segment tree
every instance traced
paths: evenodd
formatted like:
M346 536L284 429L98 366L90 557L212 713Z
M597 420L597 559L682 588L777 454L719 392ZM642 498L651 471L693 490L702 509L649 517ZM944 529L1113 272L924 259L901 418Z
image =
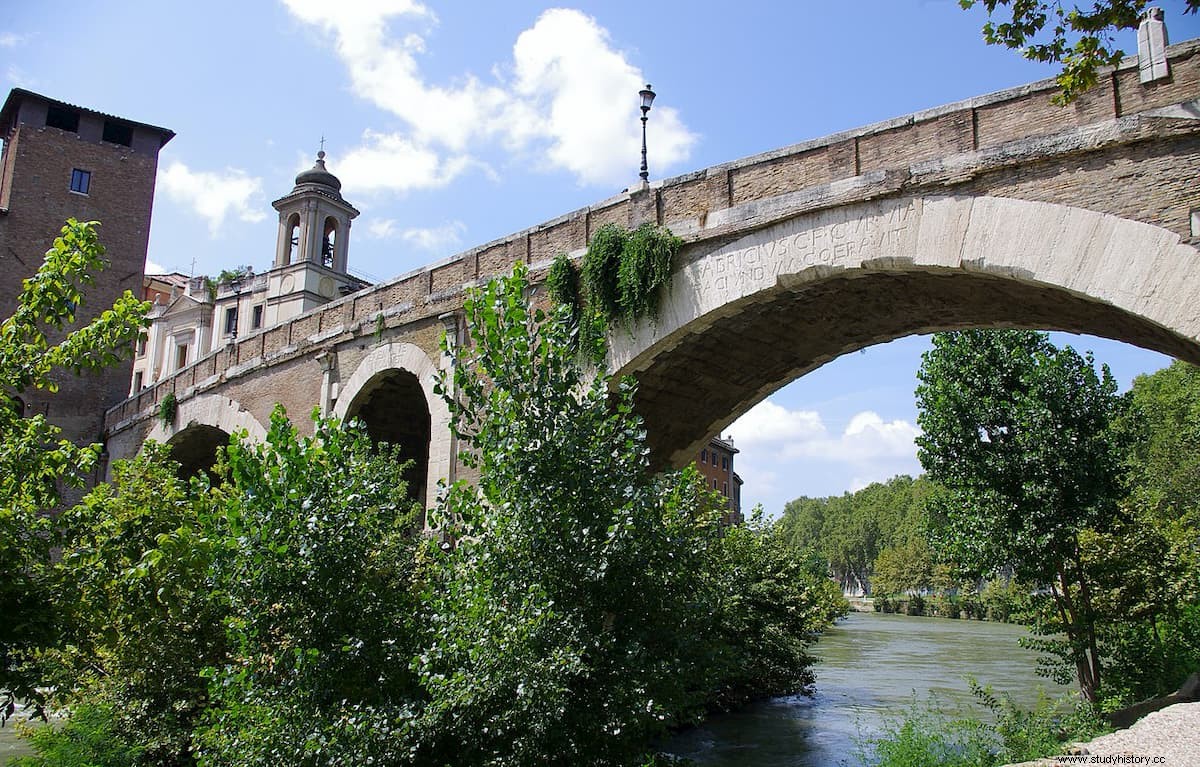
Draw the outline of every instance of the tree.
M54 526L62 557L52 570L57 607L64 617L62 646L47 654L56 710L71 712L71 725L102 724L115 741L138 744L138 755L124 764L191 765L192 732L208 702L208 684L201 670L224 662L226 644L224 623L227 613L223 587L215 586L209 575L219 540L214 533L215 498L203 478L180 479L178 464L170 460L168 447L149 441L135 459L114 462L112 484L99 484L77 506L61 515ZM56 744L47 741L46 752Z
M1094 702L1101 683L1101 661L1096 634L1097 621L1090 579L1084 564L1081 537L1086 531L1108 531L1119 516L1121 449L1113 424L1121 407L1114 379L1106 367L1098 373L1091 355L1082 357L1069 347L1055 348L1044 333L975 330L936 334L918 372L919 457L930 478L948 490L942 509L948 523L937 544L967 574L982 578L1010 567L1016 579L1045 585L1052 597L1054 626L1065 634L1066 653L1073 664L1083 695Z
M1138 376L1130 390L1130 406L1119 424L1130 445L1125 464L1127 493L1122 503L1128 520L1110 534L1091 536L1086 553L1098 574L1102 588L1099 609L1119 618L1107 622L1101 640L1119 673L1107 675L1106 697L1123 704L1175 691L1188 673L1200 666L1200 551L1195 544L1200 537L1200 368L1179 361L1151 375Z
M213 492L215 507L210 577L225 606L226 656L208 670L210 701L195 737L202 763L228 765L402 764L411 739L406 728L422 697L411 667L424 635L416 552L421 546L418 511L408 499L403 476L408 464L398 460L398 451L374 446L361 423L316 418L313 437L301 437L280 407L275 408L264 444L252 444L245 436L231 441L217 470L225 482Z
M633 411L634 382L585 372L574 349L570 307L559 306L549 315L530 309L526 269L522 268L470 294L464 306L473 342L455 350L454 374L439 383L477 482L456 484L430 518L449 545L435 551L428 593L432 637L416 663L429 701L415 727L423 735L418 753L420 763L590 765L644 764L649 741L669 724L691 720L707 706L733 703L747 695L795 692L810 681L803 649L831 619L831 597L764 528L724 530L695 470L656 476L650 472L644 425Z
M84 289L105 264L94 222L80 223L71 218L62 229L35 275L24 281L15 312L0 325L0 574L0 688L0 722L11 714L18 699L39 703L37 671L29 665L32 652L54 642L53 605L49 598L46 571L50 553L49 520L46 514L58 503L60 483L81 485L101 455L101 445L79 446L61 438L61 431L42 415L22 416L19 395L30 389L55 390L54 373L63 370L75 373L102 368L129 354L149 306L127 292L86 326L74 327L77 309L84 301Z
M924 499L933 491L933 485L923 478L913 479L902 474L883 483L874 483L856 492L828 498L799 498L788 503L778 524L792 547L804 555L817 554L827 562L829 571L844 589L863 588L873 591L875 570L881 552L889 548L900 549L926 536L927 524ZM885 562L895 561L894 550L885 558ZM919 566L927 571L932 565L927 561ZM926 548L914 553L928 553Z
M901 545L892 545L882 549L874 562L872 580L872 593L878 596L916 594L930 588L933 582L932 556L923 537L915 537Z
M960 6L966 10L982 3L990 18L983 28L984 39L988 44L1001 45L1020 51L1024 57L1035 61L1062 64L1063 69L1056 79L1061 89L1055 101L1062 104L1069 103L1098 82L1098 68L1117 65L1126 53L1115 47L1114 34L1120 30L1136 28L1151 0L1099 0L1084 8L1072 3L1065 7L1061 0L959 0ZM1200 0L1185 0L1185 13L1196 13L1200 8ZM1010 14L1010 20L996 23L991 20L999 7Z

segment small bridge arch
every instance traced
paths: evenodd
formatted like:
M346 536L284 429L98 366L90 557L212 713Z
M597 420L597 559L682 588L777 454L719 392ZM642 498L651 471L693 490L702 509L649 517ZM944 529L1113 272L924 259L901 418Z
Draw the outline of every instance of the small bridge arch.
M646 420L655 465L682 465L694 457L702 443L781 386L847 352L907 335L968 327L1012 327L1059 330L1108 337L1200 363L1200 254L1173 232L1157 226L1067 205L997 197L923 196L877 200L795 216L713 246L687 248L658 318L614 334L610 368L639 378L638 408Z
M340 388L332 413L340 418L361 417L373 438L393 442L401 448L401 457L414 459L417 476L410 477L410 492L428 508L436 504L438 481L450 477L453 452L450 435L450 414L445 402L434 392L434 379L439 369L420 347L406 342L389 342L375 348L363 359Z
M245 432L251 441L260 442L265 440L267 432L261 423L235 400L219 395L204 395L180 401L173 422L168 424L158 420L147 438L172 446L172 458L180 463L182 476L189 476L199 471L210 471L215 461L217 448L226 444L232 434Z

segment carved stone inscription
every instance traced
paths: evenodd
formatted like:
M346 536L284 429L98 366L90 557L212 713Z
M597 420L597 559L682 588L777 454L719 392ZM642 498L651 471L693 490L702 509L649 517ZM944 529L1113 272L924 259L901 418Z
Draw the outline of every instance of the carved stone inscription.
M769 286L781 274L797 273L814 266L854 266L866 259L899 253L920 219L921 199L914 198L858 206L796 218L736 241L728 249L703 258L694 265L699 284L718 292L739 294Z

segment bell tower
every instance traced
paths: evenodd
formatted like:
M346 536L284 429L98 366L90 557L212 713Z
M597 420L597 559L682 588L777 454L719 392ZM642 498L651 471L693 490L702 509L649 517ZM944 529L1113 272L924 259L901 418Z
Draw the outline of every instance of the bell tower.
M351 223L360 213L341 196L341 181L326 169L324 150L318 152L315 166L296 175L293 191L271 203L279 213L279 228L276 254L268 277L267 324L282 322L337 297L362 288L366 283L348 273L348 248Z

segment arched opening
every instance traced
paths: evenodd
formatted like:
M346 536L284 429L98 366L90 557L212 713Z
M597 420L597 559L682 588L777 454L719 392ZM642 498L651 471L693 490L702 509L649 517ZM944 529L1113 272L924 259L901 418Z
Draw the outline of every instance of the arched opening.
M322 264L327 267L331 268L335 268L335 252L337 244L337 222L335 218L331 216L326 218L323 229L322 246Z
M422 388L415 375L407 371L393 369L380 372L372 377L360 391L346 411L347 419L358 418L363 422L372 440L398 446L402 460L412 461L404 475L409 498L424 503L426 499L426 484L429 466L429 449L431 433L430 411Z
M722 312L697 331L673 339L673 345L654 354L653 365L635 374L639 380L637 403L650 435L653 462L657 467L682 466L695 459L708 439L779 388L845 354L910 335L974 327L1054 330L1103 336L1192 361L1198 359L1196 348L1161 326L1109 304L1057 288L989 274L923 270L861 271L819 279L788 289L778 287L756 294L753 301L739 302L736 311Z
M167 444L171 447L171 457L179 463L179 476L185 479L203 471L208 477L214 483L216 479L212 471L217 459L218 448L229 444L230 434L219 428L203 424L193 424L180 431L168 440Z
M284 265L295 263L298 257L300 232L300 218L298 213L293 213L288 219L286 228L288 240L287 245L287 250Z
M1156 226L1061 205L1006 198L936 197L891 198L787 217L765 226L747 226L742 237L697 242L683 251L675 280L656 321L643 321L629 333L612 335L611 372L639 378L638 405L651 437L652 462L658 467L685 465L697 456L705 441L781 386L845 353L908 335L973 327L1057 330L1109 338L1200 363L1200 325L1191 309L1200 293L1194 247L1183 244L1179 235Z

